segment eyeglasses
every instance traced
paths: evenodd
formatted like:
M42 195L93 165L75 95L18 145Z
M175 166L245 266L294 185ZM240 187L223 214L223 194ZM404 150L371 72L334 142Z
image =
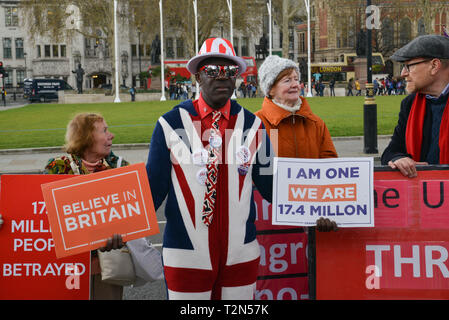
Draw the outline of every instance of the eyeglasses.
M208 77L213 78L218 78L220 74L225 78L233 78L237 77L239 71L239 67L235 65L224 65L226 66L218 65L206 65L202 67L201 66L200 71L204 71L204 72Z
M408 64L404 64L402 65L401 70L403 70L405 68L407 72L410 72L410 67L416 65L426 62L431 61L431 59L426 59L428 60L424 60L413 63Z

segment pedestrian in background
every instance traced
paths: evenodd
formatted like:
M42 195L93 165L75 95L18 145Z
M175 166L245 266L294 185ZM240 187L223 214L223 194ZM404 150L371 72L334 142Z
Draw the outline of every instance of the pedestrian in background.
M133 102L135 101L136 91L136 90L134 86L132 86L129 90L129 92L131 96L131 101Z
M253 81L251 89L252 93L252 98L255 98L256 97L257 87L256 83L254 82Z
M355 84L356 92L357 90L356 96L361 96L361 87L358 79L356 79Z
M251 98L252 90L252 83L250 82L249 81L246 87L246 90L248 98Z
M393 82L391 78L387 78L386 83L386 84L388 95L390 95L393 93L394 85L393 87Z
M379 82L377 77L373 82L373 94L376 95L378 94L379 88Z
M347 96L351 95L352 97L353 95L353 91L352 93L353 85L353 79L351 78L348 83L347 86Z
M321 97L325 96L324 95L325 85L321 79L319 82L319 92Z
M384 80L383 78L378 81L379 85L378 90L378 95L381 96L384 94Z
M196 99L196 85L194 82L191 87L191 94L192 92L191 98L192 100Z
M238 90L241 92L241 98L246 98L246 93L247 95L246 90L247 90L246 87L245 83L242 81L240 85Z
M330 95L331 96L335 96L335 79L333 78L331 78L329 83Z
M305 95L305 85L303 81L300 81L300 95L304 97Z

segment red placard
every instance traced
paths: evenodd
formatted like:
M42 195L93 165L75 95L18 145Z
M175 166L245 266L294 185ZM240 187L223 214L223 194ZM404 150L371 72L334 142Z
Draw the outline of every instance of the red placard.
M307 235L304 228L298 227L272 225L272 206L268 201L264 200L258 191L254 189L254 201L256 206L257 218L256 222L257 236L261 251L261 255L257 281L255 298L258 300L301 300L309 298L308 281L308 267L306 255L307 245Z
M375 172L375 228L365 228L341 229L337 232L323 233L316 232L316 285L317 299L449 299L449 235L448 192L449 170L433 170L431 171L419 171L417 178L409 179L405 178L398 172Z
M260 266L258 275L262 277L271 276L276 277L288 275L303 274L307 274L307 262L304 258L306 255L307 238L305 233L294 232L296 233L278 233L259 235L258 240L261 250Z
M105 245L108 238L115 234L121 234L125 242L131 240L159 233L157 221L145 167L143 163L104 171L88 175L76 176L72 178L42 185L42 191L47 207L49 220L55 242L56 256L62 257L96 249Z
M0 230L0 299L17 299L21 300L38 299L89 299L90 273L90 253L79 254L63 259L56 259L54 244L51 234L41 190L41 184L66 179L68 176L56 175L1 175L1 183L0 212L3 216L5 222Z
M308 291L308 277L289 277L291 278L264 280L258 280L257 285L255 299L258 300L303 300L309 298Z

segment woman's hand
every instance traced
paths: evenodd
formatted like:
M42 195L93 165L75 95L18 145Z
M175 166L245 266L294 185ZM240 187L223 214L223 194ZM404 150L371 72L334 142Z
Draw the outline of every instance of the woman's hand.
M337 231L338 229L336 222L331 220L330 219L321 217L316 222L316 230L322 232Z
M124 243L120 234L114 234L112 237L107 240L106 246L99 248L100 251L103 252L107 251L108 252L114 249L119 249L123 247L124 245Z

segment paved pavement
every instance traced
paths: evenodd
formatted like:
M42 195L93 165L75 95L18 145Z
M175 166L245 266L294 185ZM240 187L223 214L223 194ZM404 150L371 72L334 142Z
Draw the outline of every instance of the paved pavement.
M24 98L17 98L17 100L15 101L9 97L8 98L6 101L6 106L4 106L3 100L2 102L0 98L0 111L3 111L11 109L18 108L28 105L29 103L28 101L23 99Z

